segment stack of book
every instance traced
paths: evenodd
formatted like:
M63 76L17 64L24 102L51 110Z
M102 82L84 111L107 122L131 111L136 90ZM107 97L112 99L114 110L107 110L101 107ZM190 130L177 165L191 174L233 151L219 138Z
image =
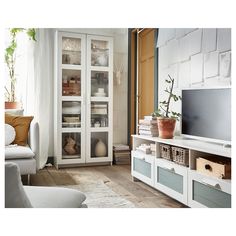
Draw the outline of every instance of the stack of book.
M113 163L116 164L130 164L130 149L128 145L120 144L114 144L113 147Z
M144 116L144 119L140 119L139 122L139 134L141 135L145 135L155 137L159 136L158 135L158 129L156 117L148 116Z

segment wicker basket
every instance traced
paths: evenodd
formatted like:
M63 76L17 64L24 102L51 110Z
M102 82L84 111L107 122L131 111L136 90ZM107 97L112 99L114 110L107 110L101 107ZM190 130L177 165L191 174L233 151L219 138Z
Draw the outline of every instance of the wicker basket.
M189 151L187 149L176 147L172 147L172 153L173 161L178 164L185 166L189 166Z
M171 146L162 144L160 144L160 151L161 157L165 159L170 160L172 161L171 148Z

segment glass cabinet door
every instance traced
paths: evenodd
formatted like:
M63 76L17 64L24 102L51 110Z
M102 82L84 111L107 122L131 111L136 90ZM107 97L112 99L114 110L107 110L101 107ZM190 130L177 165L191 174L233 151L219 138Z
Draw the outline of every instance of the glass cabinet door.
M59 97L59 126L58 143L60 146L58 152L60 156L60 164L85 163L85 107L84 103L85 97L85 90L84 92L85 82L86 67L85 63L86 49L85 35L71 33L61 32L59 37L60 43L60 53L58 59L60 63L59 66L59 92L58 90Z
M62 133L62 159L80 159L81 157L81 133L71 132L65 132L67 133Z
M91 135L91 143L90 152L91 158L95 159L107 157L108 155L108 132L92 132Z
M109 97L109 75L108 71L96 71L92 70L91 73L91 97Z
M79 101L62 101L62 128L76 128L76 127L80 128L81 126L81 102Z
M62 69L62 96L81 96L81 70L80 70Z
M81 39L79 38L66 37L62 37L62 64L79 65L81 65Z
M108 121L108 102L91 102L91 127L97 127L95 128L103 127L107 127L109 126Z
M87 76L88 80L87 89L88 101L87 105L88 113L89 118L87 124L88 133L87 140L89 150L88 151L88 157L86 157L88 162L108 162L112 161L112 100L113 100L112 93L113 81L112 56L112 40L110 37L96 36L89 35L87 38Z
M104 40L98 40L92 39L91 42L91 66L99 66L108 67L109 65L109 42Z

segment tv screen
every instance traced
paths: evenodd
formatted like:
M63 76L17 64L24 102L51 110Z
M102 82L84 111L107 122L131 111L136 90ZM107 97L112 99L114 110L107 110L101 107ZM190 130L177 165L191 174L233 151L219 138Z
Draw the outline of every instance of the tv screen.
M182 134L186 135L202 137L204 138L217 140L229 142L231 141L231 88L221 88L219 89L194 89L182 90Z

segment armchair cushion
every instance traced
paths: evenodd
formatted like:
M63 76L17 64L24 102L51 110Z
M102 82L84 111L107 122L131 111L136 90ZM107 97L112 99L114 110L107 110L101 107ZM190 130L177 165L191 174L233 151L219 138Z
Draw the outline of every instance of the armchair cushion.
M30 186L24 186L24 189L27 195L28 196L33 207L38 208L80 208L82 205L86 198L85 194L77 190L61 187L52 187Z
M23 159L32 158L36 155L34 153L29 146L6 146L5 149L5 158L6 160L13 159Z
M5 123L10 125L14 127L16 132L16 136L14 141L13 143L23 146L25 146L27 143L29 127L30 127L30 124L33 118L33 116L16 116L5 113Z

